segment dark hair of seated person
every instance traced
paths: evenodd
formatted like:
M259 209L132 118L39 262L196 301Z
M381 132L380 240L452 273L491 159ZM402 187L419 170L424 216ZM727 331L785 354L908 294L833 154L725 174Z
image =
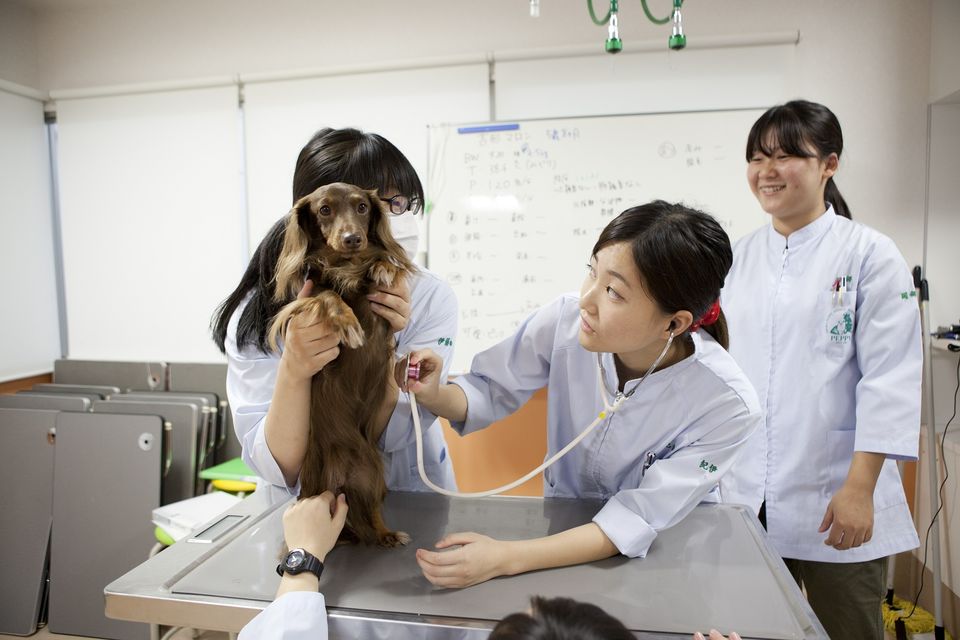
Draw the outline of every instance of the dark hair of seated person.
M531 600L531 609L529 613L515 613L507 616L498 623L489 636L489 640L635 640L636 636L617 619L611 616L598 606L566 598L543 598L535 595Z

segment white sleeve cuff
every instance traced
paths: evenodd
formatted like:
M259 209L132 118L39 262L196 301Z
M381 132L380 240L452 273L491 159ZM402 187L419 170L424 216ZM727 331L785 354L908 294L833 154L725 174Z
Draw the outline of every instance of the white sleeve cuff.
M873 438L866 434L862 434L858 428L855 436L854 451L884 454L888 458L895 460L917 460L919 449L919 438L912 438L908 441L898 441L892 438Z
M628 508L615 496L610 499L592 520L597 524L623 555L632 558L645 556L657 533L645 520Z

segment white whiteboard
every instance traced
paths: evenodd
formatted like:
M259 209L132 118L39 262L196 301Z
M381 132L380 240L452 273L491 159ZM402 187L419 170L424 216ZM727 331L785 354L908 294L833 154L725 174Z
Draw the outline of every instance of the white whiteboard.
M428 199L433 205L429 219L429 267L450 281L460 303L460 332L451 372L467 371L473 355L508 336L530 312L566 291L579 290L592 247L603 227L624 209L656 199L684 202L717 216L733 241L768 221L750 191L745 178L744 150L749 129L763 110L747 110L533 120L472 125L441 125L430 128Z

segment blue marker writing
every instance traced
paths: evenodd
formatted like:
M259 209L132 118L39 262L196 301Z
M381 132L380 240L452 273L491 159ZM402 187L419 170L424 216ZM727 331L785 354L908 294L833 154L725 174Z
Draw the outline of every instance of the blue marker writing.
M511 124L502 124L484 125L464 127L459 127L457 131L460 134L482 133L519 130L519 124L515 123Z

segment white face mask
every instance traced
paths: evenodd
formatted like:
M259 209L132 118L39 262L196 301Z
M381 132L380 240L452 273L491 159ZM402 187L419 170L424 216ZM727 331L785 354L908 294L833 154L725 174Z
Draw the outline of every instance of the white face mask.
M389 219L394 238L404 249L411 260L415 258L418 251L419 243L419 226L414 216L408 212L398 216L391 216Z

